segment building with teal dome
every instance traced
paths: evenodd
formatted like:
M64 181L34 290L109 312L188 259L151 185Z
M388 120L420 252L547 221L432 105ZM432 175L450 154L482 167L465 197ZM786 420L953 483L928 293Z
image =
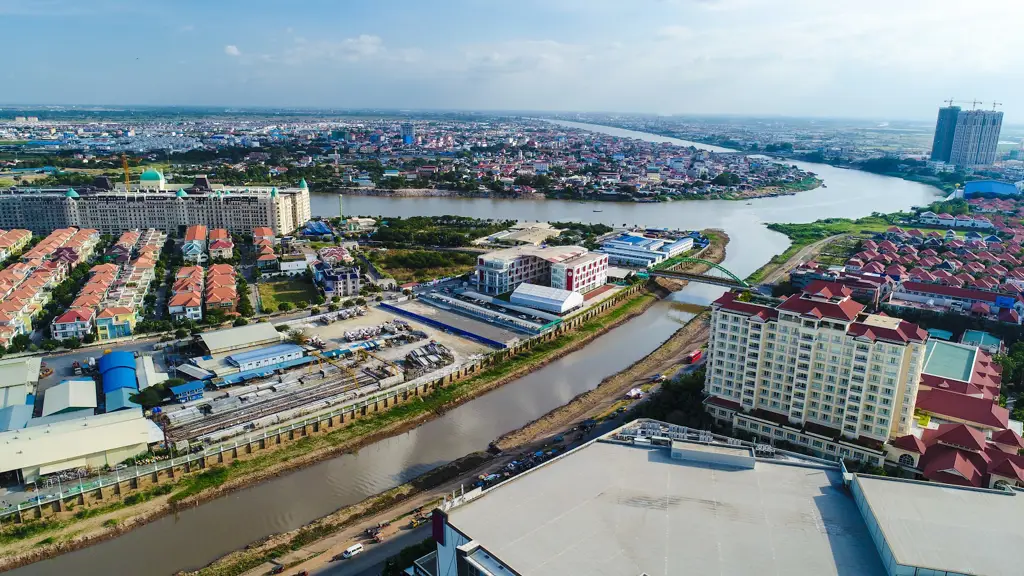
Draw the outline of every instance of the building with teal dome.
M65 197L75 199L80 198L80 196L73 188L69 188L65 194Z
M166 181L164 175L158 170L152 168L148 168L140 175L139 190L164 190L166 186Z

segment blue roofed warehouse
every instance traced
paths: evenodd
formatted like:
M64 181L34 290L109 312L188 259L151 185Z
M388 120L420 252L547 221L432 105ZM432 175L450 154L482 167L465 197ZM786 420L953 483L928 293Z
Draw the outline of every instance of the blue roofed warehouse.
M133 354L129 352L119 351L103 355L98 362L98 369L101 376L104 394L108 394L120 388L138 389L135 368L135 359Z
M205 382L197 380L183 384L169 387L175 401L184 403L193 400L202 398L205 387Z
M244 371L278 364L290 360L301 358L305 351L301 346L294 344L279 344L259 349L230 355L226 359L229 363Z

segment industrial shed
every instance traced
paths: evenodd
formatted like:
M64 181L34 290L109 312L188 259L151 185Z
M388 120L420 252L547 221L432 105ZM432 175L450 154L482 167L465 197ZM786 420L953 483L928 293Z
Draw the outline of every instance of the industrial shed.
M526 283L518 286L511 296L510 300L511 304L561 314L579 307L583 305L584 300L582 295L576 292Z
M105 412L109 413L124 409L135 408L140 408L140 405L130 400L130 397L137 392L129 388L120 388L105 395Z
M270 322L262 322L245 326L226 329L202 334L200 337L204 346L211 355L224 353L254 346L269 345L280 343L282 337Z
M86 410L90 414L94 413L97 406L96 383L91 379L75 379L64 381L44 391L42 417L73 412L80 412L82 416Z
M244 371L278 364L289 360L293 360L303 357L304 351L301 346L294 344L278 344L278 345L230 355L226 358L228 362Z
M104 394L108 394L120 388L138 389L135 370L135 359L133 354L125 351L107 353L98 360L98 369L102 379L103 389Z
M74 468L84 467L99 468L105 465L113 466L132 456L146 452L150 444L163 441L163 433L157 425L143 417L141 409L133 409L60 421L44 426L32 427L0 433L0 473L18 470L23 482L34 482L39 476Z
M33 394L38 383L41 364L41 357L30 357L0 361L0 408L17 405L24 405L29 394Z

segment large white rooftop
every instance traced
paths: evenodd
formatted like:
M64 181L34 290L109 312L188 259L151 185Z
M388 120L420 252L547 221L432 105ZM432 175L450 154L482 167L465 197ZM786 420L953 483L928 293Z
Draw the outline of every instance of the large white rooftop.
M602 575L669 576L684 574L783 574L789 576L880 576L886 573L854 501L845 490L840 472L827 466L795 465L759 460L751 470L671 459L668 447L634 446L598 441L524 474L449 513L448 523L522 576Z
M281 336L270 322L261 322L244 326L204 333L201 335L204 345L214 354L251 346L258 346L281 341Z
M957 487L938 483L914 482L858 475L855 480L892 553L894 561L901 565L963 574L993 576L1017 576L1024 572L1024 491L1011 492Z

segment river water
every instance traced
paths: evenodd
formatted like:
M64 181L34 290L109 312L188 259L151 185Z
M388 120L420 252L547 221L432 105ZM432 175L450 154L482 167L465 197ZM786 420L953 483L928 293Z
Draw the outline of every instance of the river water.
M337 457L156 521L113 540L12 571L19 576L82 574L170 574L179 570L197 568L269 534L290 530L417 476L423 472L474 451L484 450L491 440L546 413L648 354L692 316L678 307L680 302L705 304L723 291L713 286L692 285L582 349L402 435L375 443L354 454ZM563 221L570 220L684 229L723 228L731 237L724 266L742 278L788 247L787 238L764 227L767 222L808 222L827 217L861 217L871 213L903 210L932 201L940 191L929 186L893 178L817 164L793 162L800 167L817 173L828 186L791 196L740 201L693 201L656 204L439 198L344 197L345 215L377 215L400 216L453 214L485 218ZM676 139L613 128L561 121L564 126L653 141L713 148ZM338 216L340 204L336 195L313 195L313 215Z

